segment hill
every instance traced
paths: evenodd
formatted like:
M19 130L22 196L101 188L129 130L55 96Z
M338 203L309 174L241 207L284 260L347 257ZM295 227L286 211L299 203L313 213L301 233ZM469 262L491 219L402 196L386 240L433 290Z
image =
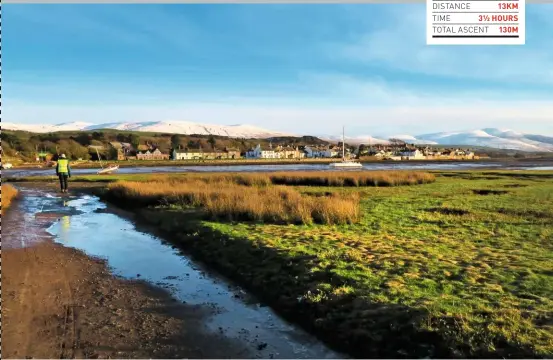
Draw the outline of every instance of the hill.
M259 144L263 146L274 145L290 145L297 146L307 144L329 144L315 137L296 137L290 136L274 137L266 139L252 138L231 138L227 136L209 135L185 135L165 133L118 130L109 129L105 130L84 131L78 130L41 133L36 133L18 130L14 131L4 129L0 134L2 145L3 156L10 161L17 160L27 162L35 161L36 153L43 152L52 154L63 153L74 159L88 159L96 157L96 152L87 147L91 145L98 147L100 154L107 155L110 147L108 143L116 141L127 142L136 145L152 145L167 153L174 146L209 149L235 148L243 152Z

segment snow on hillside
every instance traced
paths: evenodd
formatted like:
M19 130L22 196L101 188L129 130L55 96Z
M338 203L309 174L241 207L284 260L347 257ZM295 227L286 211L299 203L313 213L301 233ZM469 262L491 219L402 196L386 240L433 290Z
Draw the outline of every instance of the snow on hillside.
M127 131L170 133L188 135L213 135L226 136L236 138L263 138L275 136L296 136L291 134L269 130L249 125L213 125L203 124L186 121L153 121L151 122L121 122L94 124L78 122L52 125L30 125L24 124L2 123L0 127L10 130L20 130L41 133L61 131L68 131L109 129Z
M371 144L388 144L389 141L382 139L373 137L369 135L360 135L352 137L350 136L345 136L345 143L355 145L362 144L368 145ZM332 142L342 142L342 136L324 136L320 138Z
M264 138L282 136L298 136L292 134L269 130L250 125L220 125L204 124L187 121L171 121L131 122L120 122L97 124L93 124L82 122L74 122L58 124L42 125L18 124L1 122L1 128L9 130L19 130L40 133L63 131L110 129L144 132L173 133L188 135L211 135L226 136L234 138ZM346 136L346 142L352 144L387 144L389 138L396 138L412 144L426 144L450 146L459 145L486 147L524 151L547 152L553 152L553 138L537 135L527 134L508 129L485 128L470 131L452 132L442 132L426 134L415 136L405 134L386 137L373 137L369 135ZM342 138L338 135L319 137L325 140L335 142L340 142Z
M538 141L539 137L514 131L509 129L503 129L487 128L468 131L442 132L426 134L415 136L407 134L393 135L384 138L390 139L395 138L410 144L424 145L465 146L474 146L537 152L553 152L553 144ZM362 136L346 137L346 142L353 144L375 144L379 143L384 144L389 141L370 137L372 136ZM341 136L327 136L325 139L336 142L341 141Z
M30 132L43 133L61 131L74 131L81 130L94 124L82 122L76 122L57 124L39 124L35 125L31 124L18 124L5 122L1 122L0 125L1 129L12 130L28 131Z
M548 144L526 138L524 134L515 132L511 130L488 129L463 132L439 133L419 135L416 138L423 141L434 141L439 144L444 145L461 145L478 146L526 151L544 151L546 152L553 151L553 146Z
M400 134L402 135L394 135L389 137L389 138L394 139L398 139L403 141L409 144L428 145L438 144L434 141L425 140L421 140L411 135L406 135Z

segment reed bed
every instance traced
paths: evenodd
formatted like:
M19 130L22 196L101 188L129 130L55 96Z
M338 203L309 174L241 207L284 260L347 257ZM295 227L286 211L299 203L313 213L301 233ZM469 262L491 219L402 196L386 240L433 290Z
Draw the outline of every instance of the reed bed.
M265 183L257 184L257 180L262 179L255 176L247 176L248 181L241 183L222 178L217 181L211 177L199 179L150 181L151 182L137 182L123 181L108 185L108 194L115 199L140 206L169 205L202 207L212 219L223 219L231 221L257 221L281 224L348 224L357 222L360 218L359 199L358 194L333 194L323 198L316 198L303 195L294 189ZM250 186L254 184L265 186Z
M310 172L296 173L277 173L269 175L271 182L276 185L326 186L333 187L361 187L415 185L420 184L431 183L435 181L435 175L423 172L401 171L372 171L352 172L348 171L346 172L332 172L323 174Z
M8 184L2 184L1 187L1 209L5 209L9 207L13 199L17 196L18 192L14 187Z
M338 187L365 187L415 185L435 182L436 178L433 174L424 172L402 171L346 171L342 172L293 172L255 173L226 173L220 174L216 173L204 174L188 174L184 176L180 175L163 175L149 181L169 180L184 183L192 181L200 181L207 184L218 183L229 183L250 186L287 185L288 186L315 186Z

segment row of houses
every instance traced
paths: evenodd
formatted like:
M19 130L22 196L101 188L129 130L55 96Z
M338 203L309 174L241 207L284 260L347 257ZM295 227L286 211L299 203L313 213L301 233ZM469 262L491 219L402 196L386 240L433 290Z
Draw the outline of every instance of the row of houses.
M243 152L235 148L213 149L205 150L201 148L185 148L173 149L167 153L152 145L140 145L136 151L131 144L122 142L111 142L109 145L112 152L111 158L116 158L120 160L197 160L238 159L242 158L253 159L292 159L315 158L341 158L343 151L341 146L332 145L328 146L295 146L297 147L279 145L274 147L272 145L264 146L259 144L255 147ZM347 158L357 158L363 156L373 156L377 158L393 160L444 159L476 159L475 153L469 150L457 149L439 149L428 147L419 147L412 145L405 145L401 147L396 147L384 145L375 145L368 148L346 148L344 152ZM89 146L100 152L106 150L101 147Z
M342 157L342 148L337 146L299 146L295 147L285 146L278 146L274 148L270 145L267 147L262 147L261 145L257 145L256 147L249 150L244 154L246 158L282 159L292 159L315 158L333 158ZM346 149L346 156L350 157L354 156L350 149Z
M110 143L111 147L117 150L117 160L133 159L142 160L194 160L203 159L207 160L226 159L238 159L242 158L253 159L292 159L315 158L333 158L342 156L342 148L337 146L323 147L299 146L295 147L279 145L275 147L271 146L263 147L259 144L255 147L243 152L238 149L233 148L215 149L205 150L201 148L194 148L172 149L170 153L164 153L157 148L151 148L144 150L134 151L129 143ZM347 149L348 156L353 156L353 152Z
M216 149L205 151L201 148L197 149L172 149L171 160L190 160L205 159L209 160L222 159L237 159L241 158L241 152L237 149L230 148L226 148L222 150Z
M465 159L470 160L478 158L473 151L468 150L458 149L446 149L442 150L429 148L405 148L403 149L394 151L387 149L376 150L367 152L367 155L376 157L377 158L393 160L422 160L427 159L431 160L448 159Z

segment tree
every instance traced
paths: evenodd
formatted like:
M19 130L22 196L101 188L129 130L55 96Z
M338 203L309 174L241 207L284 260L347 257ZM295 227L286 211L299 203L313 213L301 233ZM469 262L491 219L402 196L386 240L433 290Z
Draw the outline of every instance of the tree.
M87 147L82 146L78 143L73 140L61 140L58 144L58 154L64 153L69 158L75 160L80 158L85 159L89 159L90 155Z
M175 134L171 136L171 144L173 149L178 149L180 146L181 139L180 135L176 134Z
M211 145L212 149L215 149L216 142L215 138L211 135L210 135L207 142Z
M21 141L16 135L9 133L4 132L0 133L0 138L2 142L5 142L9 144L12 148L16 148L21 142Z
M135 150L138 150L138 148L140 144L140 136L139 136L136 134L131 134L129 138L129 140L131 144Z
M110 146L107 153L109 159L112 160L118 160L119 150L115 148Z
M105 136L103 132L93 132L92 134L92 138L95 140L101 141L105 140Z
M82 133L78 135L77 135L74 140L78 142L80 144L84 146L87 146L91 144L92 136L86 133Z

